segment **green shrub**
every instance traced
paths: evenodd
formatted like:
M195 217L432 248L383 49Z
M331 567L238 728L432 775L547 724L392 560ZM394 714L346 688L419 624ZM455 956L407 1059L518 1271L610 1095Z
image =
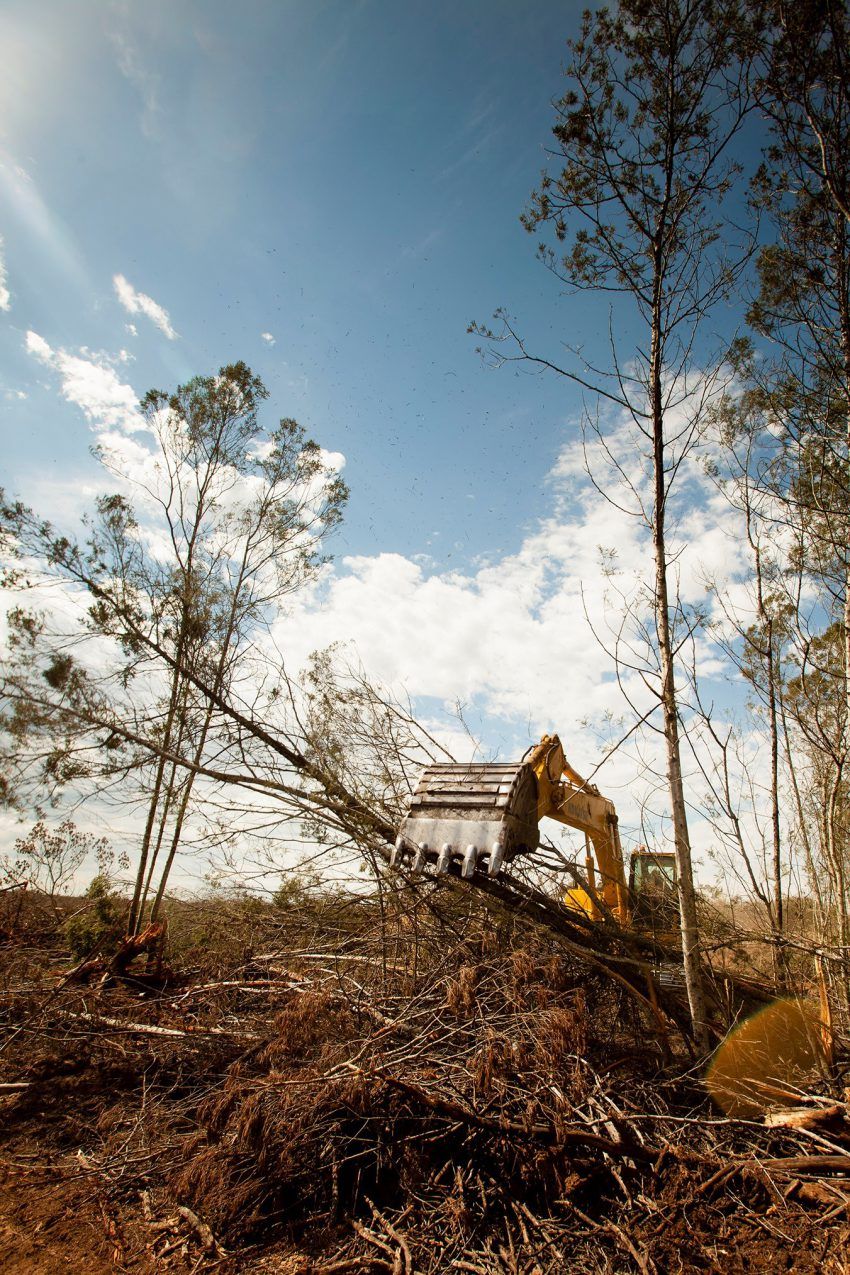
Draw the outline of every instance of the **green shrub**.
M65 937L72 954L79 959L111 947L116 947L124 932L125 926L126 901L113 891L107 878L99 874L93 879L86 892L87 907L67 920L65 927Z

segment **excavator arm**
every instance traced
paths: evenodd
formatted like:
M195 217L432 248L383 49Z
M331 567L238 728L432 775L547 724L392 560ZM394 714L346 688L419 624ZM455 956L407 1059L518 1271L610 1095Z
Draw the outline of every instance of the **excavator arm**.
M558 736L544 736L518 764L478 763L426 766L399 832L391 863L407 863L417 872L431 866L438 873L448 872L454 865L466 879L483 870L493 877L518 854L533 854L539 845L539 820L548 817L586 834L588 890L580 887L568 892L565 903L597 920L607 911L625 925L630 911L615 807L569 765Z
M573 909L583 911L593 919L600 919L607 909L622 924L628 924L629 906L623 854L618 831L618 819L614 805L569 765L559 738L546 735L531 752L528 761L535 773L538 790L538 821L547 817L584 833L586 840L586 877L588 888L578 887L567 892L566 901Z

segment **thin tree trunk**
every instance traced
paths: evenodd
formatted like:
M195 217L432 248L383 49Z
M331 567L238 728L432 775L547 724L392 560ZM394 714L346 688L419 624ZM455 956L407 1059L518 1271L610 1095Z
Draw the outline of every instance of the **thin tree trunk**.
M850 926L848 922L846 879L844 847L837 833L837 826L839 822L838 805L843 773L842 768L836 764L834 776L830 784L828 798L825 811L825 827L829 858L833 869L837 895L839 930L839 941L842 947L847 947L850 936Z
M845 208L845 215L840 227L838 272L841 345L843 364L844 417L845 424L844 447L844 473L845 487L850 486L850 276L850 245L848 241L848 222ZM847 542L847 518L839 521L838 536L833 536L843 557L844 595L843 616L844 633L843 652L844 666L843 670L844 680L843 690L844 716L843 728L836 742L843 761L847 757L850 746L850 547ZM842 943L847 943L848 917L848 900L845 886L847 871L848 849L846 842L837 846L837 854L840 860L841 916ZM845 1003L850 1006L850 987L845 996ZM850 491L844 492L850 499Z
M761 549L753 534L751 522L752 514L748 500L746 515L748 537L754 554L756 574L757 605L760 627L766 641L765 649L758 653L764 656L767 682L771 769L772 887L772 903L770 919L775 933L781 935L784 928L784 913L781 872L782 860L779 790L779 737L777 703L778 678L773 619L767 609L764 597ZM784 983L784 965L781 948L775 947L775 970L777 981Z
M215 705L209 700L193 761L193 768L188 775L181 798L168 855L162 873L150 915L151 923L157 919L163 900L168 879L182 836L182 832L197 771L202 761L206 740ZM234 587L226 632L222 641L222 646L213 681L213 690L219 695L223 686L229 650L236 629L243 586L245 582L252 537L247 535L238 576Z
M163 900L168 879L181 839L185 819L197 770L192 769L186 779L175 821L168 855L163 868L155 898L151 908L150 919L152 923L157 919ZM207 734L213 711L211 704L207 710L199 741L193 759L194 766L198 767L201 763ZM220 692L220 685L215 685L215 691Z
M153 788L140 850L140 856L128 918L127 929L128 935L134 935L137 930L140 911L140 903L144 885L153 829L158 808L166 764L166 753L170 746L171 734L177 709L181 676L179 665L181 653L178 649L177 661L175 665L163 739L163 749L158 759Z
M156 842L149 860L146 878L138 907L139 919L143 914L150 891L154 873L162 846L173 802L179 789L176 783L178 764L176 758L172 762L165 794L165 800L160 819ZM178 734L172 752L180 756L187 727L187 712L190 689L189 683L184 683Z
M767 634L768 648L767 663L771 768L772 844L773 893L775 928L781 934L784 928L784 910L781 873L782 865L779 790L779 749L776 692L776 684L775 655L772 619L767 620Z
M174 797L177 790L175 782L178 765L176 760L172 762L163 811L160 820L156 843L149 861L147 874L141 898L139 904L139 915L143 914L149 894L154 873L162 845ZM179 752L182 744L182 739L179 735L175 748L175 752Z
M699 931L697 919L692 860L683 787L672 634L670 626L665 527L666 498L665 451L661 368L660 322L655 316L653 324L650 381L654 453L654 508L653 535L656 580L655 595L656 622L661 672L661 692L667 760L667 769L676 856L684 973L695 1041L700 1049L707 1051L709 1044L707 1018L702 980Z

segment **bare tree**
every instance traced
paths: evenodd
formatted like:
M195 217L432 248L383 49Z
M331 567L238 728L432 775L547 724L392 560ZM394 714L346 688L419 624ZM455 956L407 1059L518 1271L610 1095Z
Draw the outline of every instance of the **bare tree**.
M699 974L699 939L681 755L677 656L690 625L674 595L668 522L674 486L700 436L705 400L712 392L719 362L706 352L696 360L698 332L715 305L728 295L750 255L749 241L731 247L727 224L719 219L718 207L740 173L727 153L750 107L745 79L754 36L736 4L691 0L624 0L613 14L604 9L584 17L580 38L569 43L568 89L556 104L554 172L546 171L523 220L529 232L551 226L565 251L540 243L540 256L557 278L573 289L612 293L617 299L616 317L636 321L638 334L626 353L612 341L612 367L604 372L577 359L574 366L531 352L503 311L499 330L476 328L487 337L508 339L515 351L507 355L493 347L499 361L522 360L555 370L625 414L647 459L651 476L647 495L635 480L630 459L605 450L621 491L597 481L605 496L643 520L653 538L654 572L651 584L657 675L650 679L663 720L668 790L678 868L682 938L688 992L695 1031L705 1045L705 1012Z
M44 820L38 820L23 837L16 840L12 854L0 855L0 870L10 882L27 886L47 898L55 921L62 915L58 902L59 898L73 888L77 874L88 859L95 861L101 874L105 874L112 864L114 856L107 840L81 830L68 818L57 825L50 825Z
M19 561L29 559L38 580L58 579L85 608L65 629L45 615L17 608L11 615L12 657L3 687L9 709L3 721L11 741L9 764L21 782L29 777L55 790L68 782L115 780L121 797L132 774L144 778L146 808L128 924L130 934L138 930L157 866L159 877L151 912L155 918L183 832L195 782L209 751L221 761L234 745L216 705L252 655L252 647L289 594L303 585L322 564L321 541L338 522L347 493L343 483L294 421L284 420L270 433L261 429L256 415L266 389L243 363L223 367L216 377L196 378L169 395L151 391L141 404L152 444L131 484L136 506L125 493L101 499L84 545L63 536L19 504L4 509L6 539ZM102 451L100 457L116 476L122 472L123 456Z
M754 556L757 622L741 634L741 655L770 715L772 783L777 794L780 742L785 753L790 805L810 868L812 882L833 918L839 942L849 941L847 885L850 857L846 834L846 776L850 751L850 298L850 20L844 0L807 0L793 5L777 0L758 7L769 23L756 82L757 99L772 131L763 164L753 183L753 200L774 238L758 253L758 287L747 316L757 344L741 343L735 351L736 392L721 406L723 463L733 478ZM782 668L776 637L783 628L788 651ZM779 846L779 797L774 796L774 845ZM810 808L820 812L815 824L808 816Z

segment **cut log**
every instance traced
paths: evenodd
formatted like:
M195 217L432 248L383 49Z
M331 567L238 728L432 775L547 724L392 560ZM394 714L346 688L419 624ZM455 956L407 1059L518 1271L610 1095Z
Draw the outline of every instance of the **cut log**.
M764 1116L764 1126L771 1128L784 1127L798 1129L811 1129L846 1115L846 1106L842 1103L836 1103L829 1106L814 1108L810 1106L804 1107L788 1108L770 1112Z

